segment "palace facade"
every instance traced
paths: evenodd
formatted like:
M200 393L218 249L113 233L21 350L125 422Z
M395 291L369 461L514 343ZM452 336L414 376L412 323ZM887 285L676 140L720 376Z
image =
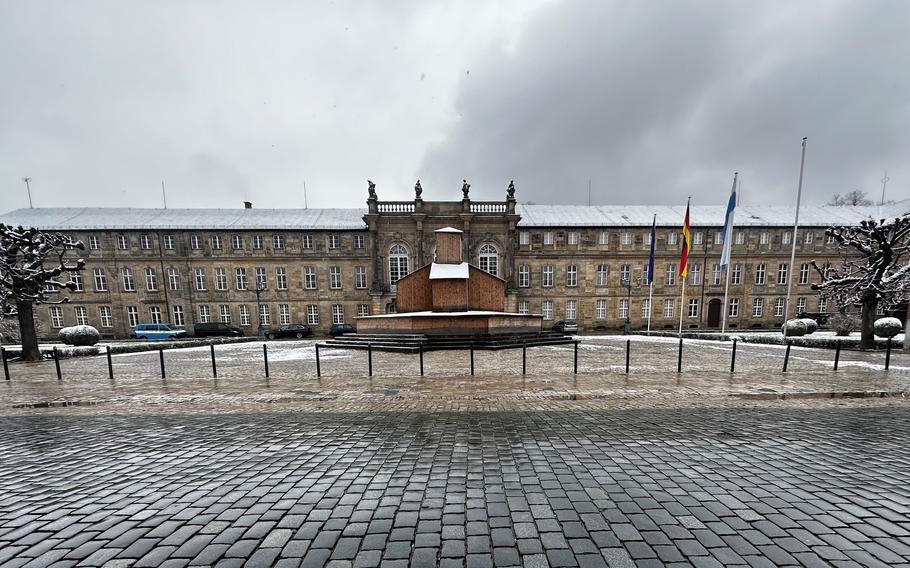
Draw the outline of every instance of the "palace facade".
M838 262L840 252L824 232L828 226L854 224L870 216L897 216L910 210L910 201L878 207L802 207L799 232L792 234L792 207L741 206L736 211L728 303L722 306L726 274L719 267L725 206L691 206L692 240L685 302L680 306L679 265L681 228L685 207L534 205L518 205L511 190L503 201L473 201L466 196L458 201L380 201L372 191L366 209L235 209L139 209L93 208L21 209L0 216L0 222L68 233L85 244L85 270L72 276L78 287L68 303L36 306L45 336L56 335L56 328L89 323L107 337L127 337L136 323L167 322L192 328L193 323L223 321L255 334L260 325L265 328L303 322L324 333L332 323L355 322L357 317L395 311L397 279L434 260L434 231L446 227L462 229L465 260L506 280L506 311L542 314L545 328L561 319L576 320L583 332L621 330L628 321L633 329L645 329L650 314L652 329L677 329L681 309L685 328L715 328L726 310L729 329L778 327L783 321L788 278L793 288L791 312L827 312L829 308L810 287L819 280L810 262ZM647 279L652 216L657 220L654 286L650 303ZM790 266L791 242L797 240L796 262Z

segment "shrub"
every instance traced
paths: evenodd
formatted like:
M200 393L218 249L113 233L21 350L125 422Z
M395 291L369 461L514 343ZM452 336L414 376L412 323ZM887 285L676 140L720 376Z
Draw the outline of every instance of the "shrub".
M802 321L806 327L806 334L808 335L814 333L818 328L818 324L814 319L810 318L802 318L798 321Z
M803 319L790 319L782 327L782 333L787 337L795 337L805 335L807 332L807 327Z
M59 335L61 341L69 345L80 346L91 346L96 344L100 339L100 334L94 327L86 325L76 325L78 326L66 327L60 330Z
M878 319L874 323L874 332L877 337L892 338L903 330L903 327L899 319L892 317L886 317Z
M836 336L848 336L859 327L859 323L857 319L846 314L840 314L840 313L831 317L829 321L830 326L835 332Z

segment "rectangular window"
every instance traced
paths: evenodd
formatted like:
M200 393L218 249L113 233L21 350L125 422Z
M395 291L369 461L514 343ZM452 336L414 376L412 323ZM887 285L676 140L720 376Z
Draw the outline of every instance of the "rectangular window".
M255 277L256 285L258 289L263 290L267 288L267 275L265 267L255 267Z
M689 266L689 276L690 280L692 286L697 286L701 284L701 265L694 264Z
M267 304L260 304L259 307L259 324L262 326L266 326L271 325L271 320L270 309Z
M173 321L174 325L179 326L185 326L185 317L183 307L179 305L175 305L172 307L173 317Z
M337 234L330 234L328 237L328 245L329 249L336 249L340 247L340 236Z
M695 245L699 245L703 244L703 233L700 231L698 231L693 233L693 244Z
M565 320L575 321L577 314L577 300L566 300L565 309Z
M664 305L663 314L664 318L672 318L674 313L674 299L664 299Z
M712 285L719 285L721 282L721 271L720 264L713 264L712 269L712 277L711 281Z
M88 325L89 323L87 313L87 309L83 306L77 306L74 308L75 316L75 320L77 325Z
M83 292L84 290L83 280L80 272L70 272L70 281L74 282L74 287L73 292Z
M578 243L578 232L573 231L569 231L567 235L567 243L570 245L577 245Z
M211 319L211 315L210 306L206 305L200 305L198 309L199 309L199 323L209 323Z
M722 245L724 241L724 235L722 231L718 231L714 233L714 244L718 245Z
M775 300L774 313L774 317L782 317L784 314L784 310L785 302L784 298L778 298Z
M301 245L302 249L313 249L313 242L312 235L308 234L303 234L301 237Z
M231 324L231 313L229 305L219 305L220 317L220 321L227 324Z
M764 263L756 264L755 279L755 285L761 285L765 284L765 276L766 268Z
M98 238L97 235L91 234L93 235L89 235L88 242L89 240L89 248L92 250L96 250L100 249L100 243Z
M249 308L247 305L239 305L239 320L241 326L251 326L251 318Z
M645 235L643 240L645 245L646 245L650 246L652 241L652 236L650 231L645 234Z
M336 266L329 266L329 271L330 289L340 289L342 286L342 280L341 271L340 267Z
M318 305L311 305L306 305L307 319L307 325L319 325L319 314Z
M282 250L284 247L284 236L279 234L275 234L277 235L273 235L273 248L276 250Z
M761 245L767 245L769 242L769 234L767 231L763 231L760 233L760 237L759 241Z
M818 303L818 309L819 313L827 313L828 311L828 302L827 298L819 298Z
M287 290L288 287L287 270L285 267L276 267L275 271L276 273L276 288L279 290Z
M633 236L631 232L627 231L626 231L621 234L621 244L624 245L631 245L633 241Z
M343 324L344 322L343 306L339 304L332 304L332 324Z
M226 268L220 267L215 269L215 284L216 290L221 291L226 291L228 287L226 272Z
M796 311L797 317L805 313L807 304L807 298L803 297L797 298Z
M688 301L688 306L687 315L689 318L693 318L698 317L699 311L699 299L695 298L689 298Z
M729 305L728 316L731 317L738 317L739 309L739 298L731 298L729 301Z
M257 235L253 236L252 241L252 245L254 250L259 250L263 248L263 240L262 236L257 234Z
M63 311L62 307L58 306L51 306L49 310L51 322L51 326L54 328L60 328L64 327L64 322Z
M742 280L742 268L741 264L732 264L731 267L731 284L736 285L741 284Z
M139 322L139 312L137 307L132 306L127 307L128 324L131 328L136 326Z
M222 248L222 244L220 235L214 233L211 237L211 243L212 249L215 249L219 250Z
M109 328L113 327L112 312L110 306L99 306L99 316L102 328Z
M642 279L645 284L650 283L650 265L647 263L643 265L642 270Z
M355 234L353 238L354 246L355 249L363 249L365 245L364 242L365 244L364 236L359 234Z
M736 245L740 245L744 244L745 240L745 233L742 231L737 231L735 234L735 241L734 241Z
M666 264L666 285L671 286L675 285L676 272L677 264Z
M620 267L620 280L623 285L628 285L631 280L631 265L627 264L622 264Z
M530 241L530 235L528 231L520 231L519 233L519 237L520 245L528 245Z
M763 298L754 298L753 302L752 317L762 317L763 313Z
M780 285L787 284L788 273L789 263L780 263L778 270L778 278L777 283Z
M179 271L175 268L167 268L168 282L168 286L170 290L180 290Z
M161 308L156 306L154 306L149 308L149 319L150 323L162 323Z
M607 311L607 299L599 299L595 301L595 319L600 320L606 319Z
M123 234L118 234L117 239L118 249L125 250L129 248L129 244L128 237Z
M803 263L800 267L799 280L799 284L804 285L809 283L809 269L810 265L807 263Z
M207 284L207 280L205 272L205 268L201 267L197 267L194 271L194 275L195 289L199 291L205 291Z
M518 314L530 314L530 304L528 300L520 300L518 303Z
M812 244L814 241L814 232L812 231L806 231L805 234L804 238L805 240L805 244Z
M520 265L518 272L518 286L525 288L530 286L530 267L526 265Z
M290 325L291 321L289 304L278 304L279 316L279 325Z
M618 317L623 320L628 319L629 315L629 302L627 298L621 298L618 303Z
M826 235L826 244L834 244L835 242L835 237L832 235Z
M608 231L603 230L605 231L600 231L599 235L598 244L603 245L608 245L609 235Z
M141 248L146 250L151 249L151 240L149 234L141 234L140 239L140 244Z
M791 243L792 233L789 231L784 231L782 234L782 244L786 245Z
M355 280L354 284L356 289L365 289L367 286L367 268L364 266L355 266Z
M369 305L367 304L358 304L357 307L357 317L365 317L369 316Z
M174 239L173 235L167 234L168 235L164 235L164 248L168 250L173 250L174 248Z
M146 287L148 291L157 291L157 275L155 269L151 267L148 267L144 269L146 283Z
M577 265L568 265L566 268L566 286L570 287L574 287L578 285L578 270Z
M676 245L677 243L677 233L675 232L669 232L666 236L666 243L669 245Z
M95 291L102 292L107 291L106 282L106 276L104 272L103 268L94 268L93 271Z
M552 231L545 231L544 233L543 240L543 244L546 245L553 245L554 242L553 233Z
M304 269L304 289L316 289L317 285L316 272L315 267L310 266L306 266Z
M608 286L608 264L598 264L596 271L596 286Z
M235 284L237 290L247 290L247 280L246 269L241 267L235 268Z
M243 237L240 235L234 234L236 235L232 235L232 248L235 250L239 250L243 249Z
M553 320L553 300L544 300L542 304L542 315L544 320Z
M651 308L651 301L648 297L642 300L641 309L641 317L647 320L650 316Z
M554 270L552 265L546 265L542 267L542 280L541 287L552 287L554 284Z
M192 249L197 250L201 248L201 240L198 234L193 234L190 239L191 247Z

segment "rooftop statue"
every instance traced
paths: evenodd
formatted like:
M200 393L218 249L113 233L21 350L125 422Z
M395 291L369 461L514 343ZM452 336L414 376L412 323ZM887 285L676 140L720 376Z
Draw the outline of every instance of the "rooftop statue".
M369 199L377 199L377 195L375 189L375 183L367 179L368 183L368 187Z
M418 179L415 185L415 195L416 199L421 199L422 191L422 187L419 179Z
M514 180L511 180L507 190L507 198L510 199L514 199L515 193L515 187Z
M469 194L470 184L468 184L466 180L463 180L463 184L462 188L463 196L464 199L468 199Z

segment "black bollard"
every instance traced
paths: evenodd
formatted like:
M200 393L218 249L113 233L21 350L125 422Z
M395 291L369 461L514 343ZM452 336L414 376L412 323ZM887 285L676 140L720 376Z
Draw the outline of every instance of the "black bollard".
M630 356L631 340L627 339L626 346L625 374L629 374L630 368Z
M526 350L527 346L526 342L523 342L522 347L522 375L526 375Z
M263 343L264 368L266 378L269 378L269 366L267 348L267 344Z
M214 345L213 343L210 347L211 364L212 366L213 378L217 378L217 370Z
M840 356L841 346L841 342L837 340L836 344L836 348L834 364L834 370L837 371L838 369Z
M783 372L787 372L789 356L790 354L791 346L790 342L787 342L787 345L785 354L785 358L783 366Z
M373 373L372 356L372 342L368 343L368 376L372 377Z
M61 371L59 360L58 351L56 347L53 347L53 357L55 364L56 372L58 380L62 380L62 376Z
M2 358L3 369L4 369L5 380L10 381L10 375L8 365L7 354L4 348L0 346L0 358Z
M161 378L164 379L166 378L165 365L163 350L163 348L159 347L159 360L160 364Z
M420 372L420 376L424 376L424 353L422 344L418 344L419 350L419 360Z
M578 346L579 342L576 340L574 343L574 374L578 374Z
M473 340L470 345L470 372L471 376L474 376L475 372L474 359L474 345Z
M888 370L890 365L891 351L891 337L887 338L886 349L885 370Z
M316 365L317 377L321 377L320 357L319 352L319 347L320 347L318 343L316 343L315 346L315 353Z
M730 371L732 374L735 370L736 353L737 345L737 338L734 337L733 340Z
M681 337L679 340L678 359L677 372L681 374L682 368L682 362L683 344L683 340Z
M112 362L111 349L108 344L106 347L106 354L109 377L110 380L114 380L114 376Z

